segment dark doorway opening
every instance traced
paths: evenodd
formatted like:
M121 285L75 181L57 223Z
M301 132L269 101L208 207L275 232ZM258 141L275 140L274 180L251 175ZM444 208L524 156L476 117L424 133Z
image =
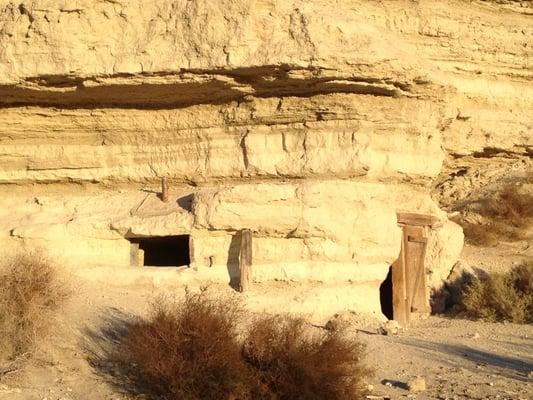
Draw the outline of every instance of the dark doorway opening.
M389 320L393 320L393 297L392 293L393 289L392 280L392 267L390 267L387 275L385 279L380 286L380 303L382 312Z
M129 239L130 242L138 245L138 248L144 252L144 266L188 266L190 263L190 250L189 243L190 235L179 235L177 236L169 236L151 237L133 238Z

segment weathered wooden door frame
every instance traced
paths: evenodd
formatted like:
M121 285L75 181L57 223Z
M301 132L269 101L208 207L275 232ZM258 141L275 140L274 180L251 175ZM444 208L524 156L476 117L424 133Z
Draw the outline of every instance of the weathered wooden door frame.
M425 264L425 255L429 230L439 227L440 223L438 217L426 214L408 213L398 212L397 217L398 226L402 227L402 238L400 256L392 265L392 287L393 309L393 319L403 326L407 326L414 317L429 314L429 300L427 292L427 270Z

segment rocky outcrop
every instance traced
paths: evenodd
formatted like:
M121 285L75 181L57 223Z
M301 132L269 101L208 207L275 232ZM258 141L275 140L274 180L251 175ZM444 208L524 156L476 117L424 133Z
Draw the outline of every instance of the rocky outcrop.
M38 0L21 3L6 1L0 4L0 174L3 210L0 214L6 244L42 245L72 263L129 265L129 245L126 236L190 234L195 239L193 266L225 279L235 267L231 236L240 228L253 229L257 280L314 281L326 284L358 282L375 295L361 308L379 310L378 288L399 251L400 231L395 222L395 211L430 212L440 217L445 227L431 234L430 262L433 284L444 278L461 251L462 232L429 196L430 188L458 171L456 161L495 149L524 158L531 156L533 91L529 59L532 9L528 2L398 1L304 1L254 0L132 2L85 0L75 2ZM176 203L162 206L153 194L138 191L168 176Z
M53 1L7 2L2 7L0 17L0 104L3 108L0 138L1 182L77 180L147 180L163 174L185 181L259 175L301 176L310 174L361 175L368 170L435 176L439 171L445 153L464 155L492 147L522 152L531 144L530 110L533 102L529 64L530 7L505 7L485 2L391 2L380 4L369 2L341 2L334 7L327 2L221 1L131 3L85 0L73 7ZM316 150L331 149L330 154L339 154L337 146L350 154L339 163L330 163L326 157L316 160Z

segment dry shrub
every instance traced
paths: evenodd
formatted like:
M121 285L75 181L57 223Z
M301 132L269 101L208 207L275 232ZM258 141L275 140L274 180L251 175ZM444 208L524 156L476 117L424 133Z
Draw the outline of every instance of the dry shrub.
M364 398L365 390L364 380L370 373L362 364L364 347L361 343L348 339L339 331L325 333L321 335L310 335L303 320L286 316L277 316L262 319L254 323L250 330L243 348L243 354L247 363L258 372L260 379L271 391L273 398L288 400L357 399Z
M469 316L494 322L501 321L508 321L516 323L533 323L533 262L529 262L512 268L511 270L505 273L492 273L480 278L475 278L471 284L465 287L462 296L462 305Z
M507 185L500 194L499 199L492 199L482 211L483 215L490 217L506 220L511 225L519 228L524 227L528 224L528 219L533 217L533 194L521 192L518 186L514 185Z
M159 398L172 399L228 399L253 398L248 390L251 377L241 359L241 348L237 339L237 319L242 310L236 302L229 300L225 303L214 301L204 294L187 294L183 303L172 302L161 300L154 303L152 312L148 319L133 324L121 345L121 353L125 361L137 365L138 378L142 380L139 384Z
M466 287L471 285L476 278L474 274L473 274L464 270L452 277L448 277L448 279L443 286L437 289L432 289L430 301L432 313L437 314L447 313L451 315L464 311L463 300L464 292Z
M462 224L466 239L472 244L489 246L496 244L500 238L511 240L518 240L525 239L526 232L533 222L533 195L520 190L519 186L513 185L506 185L497 197L480 201L478 205L477 213L490 221L488 225L484 226L463 222Z
M362 345L341 338L340 333L328 333L323 336L308 336L304 334L304 324L301 320L282 317L260 319L252 323L243 345L238 335L237 324L242 310L236 301L215 299L201 293L187 295L183 302L158 301L154 303L151 315L145 320L138 321L129 327L119 349L122 364L133 365L128 374L136 392L142 392L158 399L229 400L360 399L363 392L363 378L367 376L367 370L361 367Z
M53 323L54 315L69 295L65 281L58 269L52 261L39 252L22 252L3 261L0 265L0 334L3 338L0 342L0 361L9 361L33 350L38 341L44 337Z
M501 235L498 231L494 229L494 224L492 223L487 226L475 224L459 221L460 225L462 226L466 241L471 244L479 246L492 246L496 245L499 241Z

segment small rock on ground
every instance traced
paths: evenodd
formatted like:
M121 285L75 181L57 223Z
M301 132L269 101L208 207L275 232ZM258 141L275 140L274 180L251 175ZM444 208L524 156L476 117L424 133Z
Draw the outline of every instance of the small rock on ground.
M399 333L400 327L397 321L391 320L384 322L380 327L379 326L378 332L384 335L395 335Z

